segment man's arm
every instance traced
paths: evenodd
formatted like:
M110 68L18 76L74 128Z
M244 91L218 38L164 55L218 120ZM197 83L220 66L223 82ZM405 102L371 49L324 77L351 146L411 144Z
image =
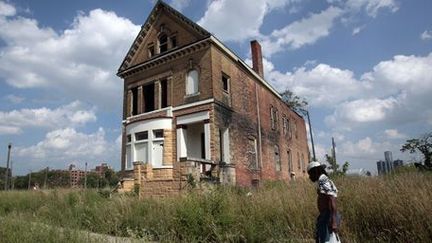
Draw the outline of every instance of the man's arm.
M328 196L329 207L331 215L330 218L330 225L329 225L332 232L337 232L338 228L337 221L337 211L336 202L336 198L332 196Z

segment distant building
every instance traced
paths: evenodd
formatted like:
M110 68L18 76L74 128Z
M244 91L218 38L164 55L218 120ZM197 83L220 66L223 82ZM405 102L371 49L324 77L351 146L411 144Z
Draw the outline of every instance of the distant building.
M85 177L85 171L84 171L77 169L75 164L70 164L69 168L70 178L70 186L73 187L77 187L79 184L80 179Z
M387 169L386 162L382 160L378 160L380 161L377 161L377 167L378 175L382 175L387 173Z
M395 169L399 167L402 167L403 165L403 160L397 159L398 160L394 160L393 163L393 168Z
M101 163L101 164L96 166L94 171L100 176L103 177L106 171L113 168L110 167L112 166L108 166L107 163Z
M387 172L389 172L393 171L393 163L392 152L390 151L385 151L384 154L386 164L387 168Z

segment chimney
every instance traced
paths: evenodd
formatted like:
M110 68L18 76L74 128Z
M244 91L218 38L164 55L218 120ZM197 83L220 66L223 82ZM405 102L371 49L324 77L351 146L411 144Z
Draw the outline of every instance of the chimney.
M253 40L252 42L251 40L251 48L252 56L253 70L258 73L258 75L264 78L264 74L262 58L262 54L261 47L258 41L257 40Z

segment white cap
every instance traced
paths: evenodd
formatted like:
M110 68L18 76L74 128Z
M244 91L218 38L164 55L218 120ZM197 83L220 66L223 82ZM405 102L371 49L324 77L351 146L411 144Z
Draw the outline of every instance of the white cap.
M313 161L308 164L307 169L308 172L313 168L321 166L321 165L320 163L316 161Z

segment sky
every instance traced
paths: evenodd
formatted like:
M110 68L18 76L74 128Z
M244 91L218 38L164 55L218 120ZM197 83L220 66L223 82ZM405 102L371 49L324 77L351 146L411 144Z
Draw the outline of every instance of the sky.
M364 168L376 172L376 161L384 159L384 151L392 151L394 159L409 161L421 159L421 155L401 153L400 148L407 139L418 137L432 129L432 0L228 0L167 0L166 2L213 34L245 61L251 64L250 41L256 39L262 44L264 59L265 79L279 91L290 90L307 100L318 159L322 161L326 153L330 153L331 137L335 138L338 163L348 161L352 169ZM156 1L77 0L73 1L39 0L0 1L0 166L6 166L7 144L12 143L11 157L14 174L23 174L45 168L64 169L72 162L82 169L87 161L90 169L102 162L106 162L117 170L120 168L120 144L123 82L115 74L133 41Z

